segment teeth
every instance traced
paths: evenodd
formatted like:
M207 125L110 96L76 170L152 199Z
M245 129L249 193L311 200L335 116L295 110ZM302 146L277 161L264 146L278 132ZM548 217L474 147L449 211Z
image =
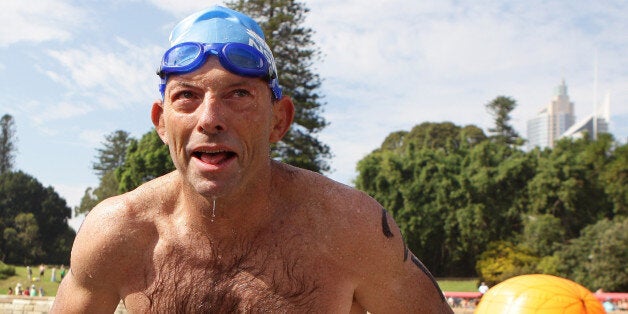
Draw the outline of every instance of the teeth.
M199 151L199 153L203 153L212 154L223 153L227 151L223 150L213 150L209 151L201 150L203 151Z

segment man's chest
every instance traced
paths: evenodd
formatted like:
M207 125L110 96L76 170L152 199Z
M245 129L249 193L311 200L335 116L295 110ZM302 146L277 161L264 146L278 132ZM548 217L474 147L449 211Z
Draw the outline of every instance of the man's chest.
M151 265L143 269L137 269L137 279L142 282L124 299L128 309L136 308L141 311L160 312L305 312L309 309L329 309L350 308L353 296L353 292L348 279L343 277L326 256L317 254L320 250L307 247L298 236L288 240L240 242L226 244L207 241L199 241L198 245L184 245L170 241L158 241L152 252L146 255L147 261L139 264Z

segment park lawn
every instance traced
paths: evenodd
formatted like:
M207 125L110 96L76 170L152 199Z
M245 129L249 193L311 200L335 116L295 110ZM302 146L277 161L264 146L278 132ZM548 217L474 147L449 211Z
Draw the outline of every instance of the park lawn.
M478 278L441 278L437 280L441 290L451 292L478 292Z
M41 286L44 291L44 296L55 296L57 292L60 282L59 268L57 267L57 282L51 282L50 280L52 268L51 266L46 268L43 278L38 281L29 282L27 275L26 267L22 266L14 266L16 270L16 275L0 280L0 294L6 294L9 286L15 289L16 284L20 282L23 290L31 286L33 283L38 291ZM30 266L33 270L33 278L39 278L39 271L38 266Z

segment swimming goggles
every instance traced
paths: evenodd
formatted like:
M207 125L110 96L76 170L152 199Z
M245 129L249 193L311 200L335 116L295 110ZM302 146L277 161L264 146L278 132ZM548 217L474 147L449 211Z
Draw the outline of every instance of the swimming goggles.
M269 82L269 86L275 98L280 100L282 92L278 82L276 73L266 57L259 51L253 47L246 44L236 42L224 43L215 43L207 44L195 42L185 42L176 45L167 50L163 56L160 69L158 73L161 78L159 89L163 99L168 75L192 72L204 64L206 58L210 55L216 55L224 68L232 73L243 76L263 78Z

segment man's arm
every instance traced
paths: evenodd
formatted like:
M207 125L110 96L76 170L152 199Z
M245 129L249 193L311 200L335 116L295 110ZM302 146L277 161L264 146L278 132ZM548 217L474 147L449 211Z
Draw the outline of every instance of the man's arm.
M363 241L360 245L361 249L362 261L367 259L368 263L363 264L363 279L358 282L354 295L357 301L369 312L384 313L453 313L435 279L420 261L407 247L404 242L400 231L390 215L375 202L369 202L367 212L367 226L360 231L363 235Z
M50 313L113 313L120 300L118 295L109 291L87 286L74 276L72 269L63 280L60 286Z
M111 208L106 208L109 202L105 201L105 203L97 206L87 216L78 233L72 248L70 270L61 283L50 313L113 313L119 303L120 297L115 284L117 271L116 266L120 262L116 257L119 241L115 236L117 229L115 223L116 217L111 214Z

